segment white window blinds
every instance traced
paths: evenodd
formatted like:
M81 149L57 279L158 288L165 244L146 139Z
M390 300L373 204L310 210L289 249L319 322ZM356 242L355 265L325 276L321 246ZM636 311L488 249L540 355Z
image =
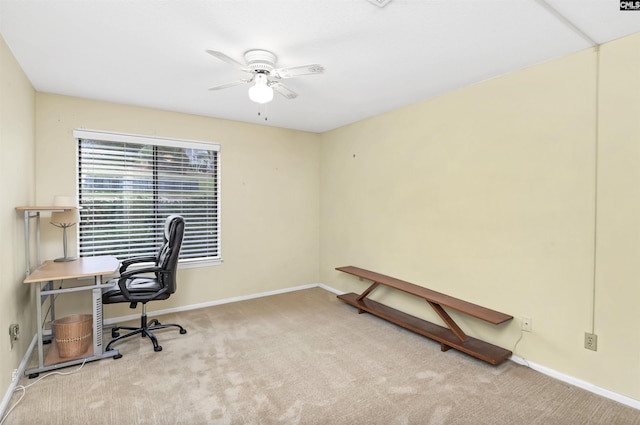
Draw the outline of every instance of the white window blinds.
M130 257L155 255L161 243L164 222L167 215L176 214L183 216L186 224L184 238L180 256L181 262L220 261L219 240L219 145L215 144L81 130L76 130L73 135L78 141L78 183L81 220L79 224L79 252L81 256L113 255L122 260Z

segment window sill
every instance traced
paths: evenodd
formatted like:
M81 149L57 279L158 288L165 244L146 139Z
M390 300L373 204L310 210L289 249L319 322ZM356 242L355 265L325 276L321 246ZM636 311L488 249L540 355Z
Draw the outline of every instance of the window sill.
M221 259L195 259L193 260L180 260L178 264L178 268L181 269L199 268L203 267L216 266L222 264L223 260Z

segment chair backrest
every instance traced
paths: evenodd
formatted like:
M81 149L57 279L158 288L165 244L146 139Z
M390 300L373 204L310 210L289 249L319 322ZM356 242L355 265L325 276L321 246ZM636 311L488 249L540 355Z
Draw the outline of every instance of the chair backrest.
M163 271L156 274L158 279L162 286L168 288L168 293L174 293L177 287L176 276L179 254L181 247L184 234L185 222L183 217L175 215L169 215L165 221L164 232L164 241L158 253L156 264Z

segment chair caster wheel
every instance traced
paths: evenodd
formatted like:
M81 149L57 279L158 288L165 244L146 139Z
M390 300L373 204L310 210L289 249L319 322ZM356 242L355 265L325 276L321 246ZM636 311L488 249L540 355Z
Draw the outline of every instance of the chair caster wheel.
M179 333L182 334L186 334L187 332L187 330L185 329L180 329Z
M154 351L157 352L163 351L162 350L162 346L156 346L158 347L154 347Z
M119 359L123 357L123 355L119 353L115 355L114 354L113 359Z

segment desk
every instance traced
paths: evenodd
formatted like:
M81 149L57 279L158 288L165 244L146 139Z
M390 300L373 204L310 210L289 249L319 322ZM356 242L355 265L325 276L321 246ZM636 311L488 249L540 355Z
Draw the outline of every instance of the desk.
M118 269L119 261L114 257L110 256L83 257L74 261L64 262L45 261L24 279L24 283L36 285L36 292L35 296L37 313L38 366L25 371L25 374L31 377L35 377L41 372L78 364L84 361L90 361L118 355L118 350L103 351L102 330L103 326L102 303L102 288L107 286L102 283L102 276L112 274ZM53 337L50 331L45 335L42 310L43 303L49 298L51 321L55 320L54 298L58 294L89 290L92 294L93 328L93 346L82 357L50 363L46 361L43 347L45 340L54 344ZM56 280L84 278L93 278L91 284L61 289L55 289L53 285Z

